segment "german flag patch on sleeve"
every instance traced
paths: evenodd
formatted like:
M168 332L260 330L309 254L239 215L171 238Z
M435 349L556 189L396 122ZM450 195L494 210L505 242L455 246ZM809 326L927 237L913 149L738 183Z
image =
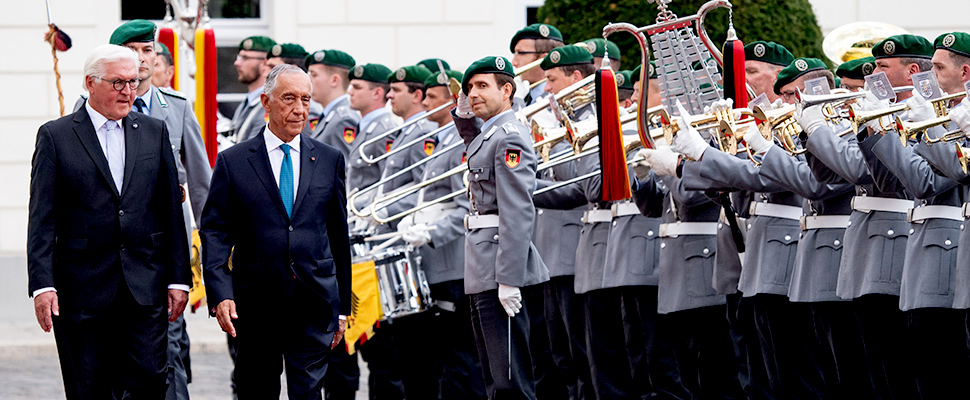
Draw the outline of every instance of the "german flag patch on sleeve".
M507 166L511 169L517 167L520 162L520 156L521 150L517 149L507 149L505 155L505 162Z
M347 144L351 143L355 140L356 136L356 129L352 127L346 127L343 132L343 138Z

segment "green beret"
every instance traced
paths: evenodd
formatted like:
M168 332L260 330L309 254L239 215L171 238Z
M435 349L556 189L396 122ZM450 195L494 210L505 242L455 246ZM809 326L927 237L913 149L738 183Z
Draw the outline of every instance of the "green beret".
M403 82L408 82L421 84L423 85L426 79L432 75L431 71L422 65L415 65L413 66L406 66L388 74L387 79L388 83Z
M446 71L451 69L449 63L441 59L434 58L430 58L421 61L416 64L418 65L422 65L430 71L440 71L440 68L438 64L439 60Z
M561 42L563 41L563 37L560 31L554 26L546 24L537 23L535 24L531 24L515 33L510 43L510 51L514 52L515 45L522 39L553 39Z
M907 57L931 59L935 50L932 44L925 37L908 34L902 34L889 37L876 44L872 50L872 54L876 60L884 58L901 57Z
M447 86L450 78L454 78L459 81L462 81L463 75L460 71L448 70L445 73L437 72L431 74L424 82L425 86L428 88L438 86Z
M624 70L616 73L616 79L617 85L619 89L626 89L633 90L635 81L633 77L633 71L628 70Z
M273 45L268 54L268 57L295 58L301 59L301 60L306 58L308 54L306 50L301 45L292 43L280 43Z
M349 77L351 80L358 79L376 83L381 83L385 84L389 83L387 79L391 72L391 70L385 66L378 64L366 64L364 65L356 65L349 73Z
M784 86L794 81L801 76L809 72L819 70L823 70L827 69L826 64L822 61L816 58L796 58L791 64L784 68L778 73L776 81L773 88L775 94L780 94L780 89Z
M839 77L843 77L853 79L863 79L874 72L875 66L873 57L864 57L840 64L835 73Z
M642 65L639 65L631 71L631 77L633 82L639 82L640 80L640 76L642 69ZM653 65L653 61L651 61L651 65ZM648 79L650 79L649 76Z
M585 41L590 53L592 53L593 57L602 57L608 53L609 59L619 61L621 58L621 54L617 45L602 38L593 38Z
M558 47L549 52L544 58L540 65L543 70L548 70L552 68L571 65L586 64L591 64L593 61L593 55L583 46L568 45L566 46Z
M841 88L841 78L836 76L834 79L834 83L836 88Z
M970 35L963 32L952 32L943 34L937 37L934 43L936 49L945 49L966 57L970 57Z
M782 45L774 42L762 41L755 41L744 46L745 54L745 60L760 61L784 67L788 66L793 62L795 58L791 52Z
M109 44L118 45L122 45L131 42L151 42L155 41L156 26L153 22L141 19L135 19L127 22L118 27L111 35L109 40Z
M158 42L156 42L155 50L156 54L166 54L171 55L171 53L169 49L165 44Z
M347 69L352 69L356 63L353 57L343 51L335 50L320 50L305 56L305 66L308 67L313 64L322 64Z
M467 92L467 88L470 78L477 74L504 74L514 78L515 76L512 65L506 58L498 56L488 56L472 63L465 71L461 82L463 90Z
M240 42L239 50L267 52L268 53L276 43L273 39L265 36L251 36Z

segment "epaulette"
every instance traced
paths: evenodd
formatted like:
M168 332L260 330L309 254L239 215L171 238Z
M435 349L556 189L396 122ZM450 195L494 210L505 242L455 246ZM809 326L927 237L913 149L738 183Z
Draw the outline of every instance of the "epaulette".
M158 90L164 94L174 97L179 98L184 100L188 100L185 94L182 93L173 89L166 87L157 87Z
M517 122L519 121L509 121L502 125L502 129L504 130L506 134L521 134Z

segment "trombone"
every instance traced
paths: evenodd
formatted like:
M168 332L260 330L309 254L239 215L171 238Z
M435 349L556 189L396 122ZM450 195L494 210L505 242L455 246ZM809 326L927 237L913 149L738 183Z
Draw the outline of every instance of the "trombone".
M956 94L945 95L935 99L925 100L932 104L936 117L925 121L910 123L903 122L897 115L896 122L896 127L900 134L901 145L905 146L909 139L913 139L920 133L934 126L941 125L948 128L949 121L950 123L948 102L953 99L966 95L966 93L954 93ZM927 137L927 143L934 143L939 142L943 138L958 135L960 130L948 132L942 136L931 141ZM957 136L951 140L956 140Z
M455 78L451 78L448 87L452 95L452 99L448 102L429 111L420 117L396 127L381 133L363 142L359 147L359 152L362 158L366 163L371 164L375 163L387 158L394 153L390 152L374 157L371 157L365 154L365 149L384 138L393 134L399 132L428 118L432 115L453 105L457 104L457 99L458 95L461 90L461 85ZM398 147L406 148L419 141L415 140L405 145ZM427 135L422 138L429 137Z
M554 101L559 102L561 108L571 112L585 105L595 101L595 83L594 85L595 74L591 74L582 80L567 87L556 93L550 101ZM530 121L534 115L550 107L551 102L538 102L522 109L515 113L517 118L524 124L528 126Z

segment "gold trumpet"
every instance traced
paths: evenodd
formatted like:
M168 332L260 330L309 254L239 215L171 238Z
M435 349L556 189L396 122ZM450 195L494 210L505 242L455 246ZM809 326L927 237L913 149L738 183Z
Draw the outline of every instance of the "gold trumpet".
M796 106L790 105L785 105L778 109L766 109L760 106L756 106L753 110L753 117L763 122L759 127L763 136L770 141L773 135L786 151L793 156L804 153L806 149L798 149L794 140L802 131L801 127L794 118L794 114L796 110Z
M970 174L970 148L963 147L959 143L955 144L957 157L961 165L962 170L966 174Z
M830 120L835 120L841 117L836 109L848 102L860 98L864 97L869 93L864 91L854 92L848 92L817 95L808 94L798 90L796 96L797 105L803 109L817 105L823 105L822 112L823 116Z
M904 111L908 109L908 105L904 104L899 104L882 109L870 111L857 111L857 106L851 105L848 109L848 120L852 126L836 134L840 137L858 132L860 128L868 122L875 119L880 119L886 116ZM885 130L892 129L892 126L886 126L880 120L880 126Z
M916 139L919 134L924 132L928 129L940 125L946 126L950 121L949 116L938 117L923 121L917 122L910 122L904 121L898 116L896 116L896 128L899 133L901 142L905 146L910 139ZM941 139L934 139L932 143L941 141ZM954 131L958 133L962 136L962 131ZM954 132L948 132L945 136L952 134ZM926 142L930 142L929 137Z
M743 136L751 129L759 129L755 120L746 120L742 122L735 121L721 120L717 131L716 140L721 151L728 154L736 155L738 151L738 142L743 140ZM745 150L750 161L752 161L756 166L760 166L761 162L756 159L749 146L745 146ZM757 131L763 135L763 131ZM769 135L766 139L771 140Z

